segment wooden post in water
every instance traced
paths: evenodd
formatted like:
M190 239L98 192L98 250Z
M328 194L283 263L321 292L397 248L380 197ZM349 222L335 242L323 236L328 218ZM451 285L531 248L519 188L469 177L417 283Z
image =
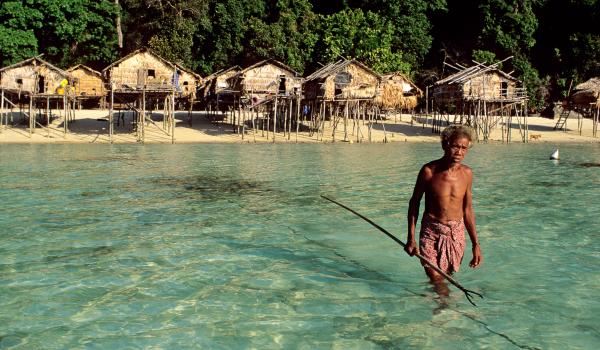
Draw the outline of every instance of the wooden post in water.
M49 96L47 96L46 101L46 112L47 126L46 124L47 130L47 136L49 139L50 135L50 107Z
M3 131L4 127L5 112L4 111L4 89L1 89L0 95L1 93L0 100L0 133Z
M176 125L175 120L175 91L173 90L171 94L171 108L170 115L171 133L171 141L173 145L175 142L175 129Z
M112 145L113 141L113 118L114 106L113 108L114 100L114 83L111 83L110 99L109 112L109 141Z
M273 143L275 143L276 137L276 130L278 106L278 99L277 95L275 96L274 111L273 130Z
M299 118L301 111L300 101L300 97L298 95L296 101L297 106L296 117L296 143L298 142L299 124Z

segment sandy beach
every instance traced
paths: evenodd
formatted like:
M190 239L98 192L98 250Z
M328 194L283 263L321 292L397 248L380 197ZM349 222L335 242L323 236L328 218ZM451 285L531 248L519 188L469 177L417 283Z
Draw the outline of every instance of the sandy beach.
M350 120L345 133L342 121L338 125L334 136L333 131L334 124L328 121L325 122L325 131L319 136L305 129L296 135L295 129L289 134L285 134L278 130L275 137L275 143L291 143L342 142L347 134L347 142L357 143L406 142L439 142L439 135L432 132L430 121L423 118L414 118L411 123L411 114L390 116L386 121L374 123L370 131L370 141L368 124L361 121L355 122ZM45 120L31 132L20 116L9 117L8 126L0 126L0 144L17 143L109 143L108 122L108 110L76 110L75 120L68 123L67 133L61 118L55 118L47 128ZM194 111L190 127L187 111L180 111L175 114L176 125L174 143L264 143L273 142L272 125L269 132L258 129L254 130L249 122L244 133L235 133L233 125L225 121L209 121L207 113ZM577 118L568 119L566 131L553 129L557 120L539 117L527 117L529 129L527 141L534 143L600 143L600 137L593 137L593 123L591 119L582 119L581 135L578 129ZM144 143L171 144L174 138L163 129L162 114L154 113L152 118L154 122L146 122ZM114 125L113 143L139 143L134 130L131 115L126 114L123 122ZM503 126L500 122L491 132L489 142L502 142ZM513 119L511 143L521 143L523 139L518 126Z

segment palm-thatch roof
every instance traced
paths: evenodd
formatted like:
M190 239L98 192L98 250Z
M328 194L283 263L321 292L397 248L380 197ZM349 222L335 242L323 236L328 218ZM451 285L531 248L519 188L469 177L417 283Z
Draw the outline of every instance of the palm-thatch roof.
M351 59L347 60L340 60L329 64L324 66L305 78L305 81L324 79L340 71L349 65L354 64L360 67L366 71L377 77L381 80L381 76L370 68L359 61L355 59Z
M175 64L163 58L149 48L145 47L142 47L115 61L101 71L105 74L112 68L116 66L130 58L141 53L147 53L153 56L160 61L166 65L174 69L177 68Z
M41 60L41 56L36 56L16 63L2 68L0 68L0 73L15 68L25 66L30 64L37 65L44 65L61 74L62 75L69 77L70 75L68 72L57 67L42 59Z
M253 69L267 64L271 64L276 66L284 70L288 71L293 74L292 75L297 77L301 76L300 74L289 66L281 62L271 58L272 59L266 59L255 63L243 69L239 72L238 71L238 75L241 75Z
M58 92L59 86L64 93L64 80L71 84L73 80L73 76L68 72L61 69L45 61L39 55L0 69L0 85L4 90L19 93L23 92L28 93L52 95Z
M599 104L600 94L600 77L594 77L583 83L577 85L574 89L571 99L575 105L584 108L590 107L593 103L597 108Z
M85 65L81 64L77 64L77 65L71 67L67 69L67 72L72 72L78 69L81 69L86 71L94 75L101 77L102 75L102 73L91 68Z

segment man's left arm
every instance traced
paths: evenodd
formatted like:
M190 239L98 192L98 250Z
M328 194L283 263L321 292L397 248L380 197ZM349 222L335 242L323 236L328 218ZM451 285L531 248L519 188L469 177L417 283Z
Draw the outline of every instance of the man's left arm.
M467 186L465 196L463 202L463 206L464 218L465 226L468 232L472 245L472 253L473 257L469 265L470 267L475 268L479 266L482 262L483 258L477 235L475 221L475 216L472 203L472 179L473 177L471 169L467 169Z

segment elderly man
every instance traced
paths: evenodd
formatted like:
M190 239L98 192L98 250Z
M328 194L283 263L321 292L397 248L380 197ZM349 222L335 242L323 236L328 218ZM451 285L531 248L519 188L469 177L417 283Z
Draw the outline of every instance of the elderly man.
M477 236L475 224L475 217L472 205L472 171L468 166L461 164L472 143L472 130L464 126L449 126L441 133L441 142L444 153L443 157L425 164L420 170L409 205L408 216L408 236L405 251L412 256L418 251L424 258L434 263L443 271L449 274L459 271L460 265L464 254L465 242L464 228L467 229L472 245L472 253L473 257L470 263L470 267L475 268L481 264L483 259ZM422 262L426 273L434 285L435 290L441 295L448 295L449 291L441 275ZM420 201L425 194L425 208L422 219L418 248L415 239L415 228L419 213Z

